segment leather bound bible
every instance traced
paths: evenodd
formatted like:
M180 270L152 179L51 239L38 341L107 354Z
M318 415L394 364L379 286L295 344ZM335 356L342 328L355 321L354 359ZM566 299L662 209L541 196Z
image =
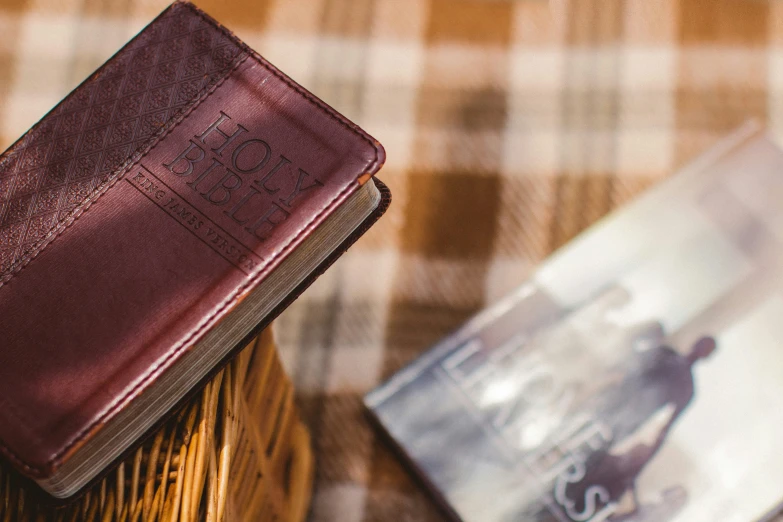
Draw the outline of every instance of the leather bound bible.
M218 23L189 3L175 3L75 90L0 157L0 451L19 471L60 499L76 493L137 441L274 317L381 215L389 204L390 192L372 177L384 163L384 150L377 141L267 62Z

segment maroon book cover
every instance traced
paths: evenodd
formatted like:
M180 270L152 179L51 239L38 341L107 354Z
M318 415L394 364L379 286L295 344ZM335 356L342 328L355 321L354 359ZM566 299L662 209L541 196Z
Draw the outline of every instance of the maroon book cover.
M384 150L377 141L285 75L205 14L189 3L175 3L73 92L0 157L0 451L16 468L56 496L69 496L99 472L261 326L265 324L377 218L388 205L389 191L371 179L384 162Z

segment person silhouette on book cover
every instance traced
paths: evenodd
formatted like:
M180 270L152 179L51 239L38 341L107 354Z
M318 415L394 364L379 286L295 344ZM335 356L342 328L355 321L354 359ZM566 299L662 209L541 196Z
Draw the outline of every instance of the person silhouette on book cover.
M672 427L694 397L693 365L712 354L717 347L713 337L701 337L694 344L685 356L666 344L660 344L639 353L624 370L625 375L621 382L599 395L594 412L596 417L612 430L611 443L604 449L593 453L586 458L584 476L576 483L571 484L567 491L568 502L572 502L571 511L578 512L587 501L585 495L591 486L600 486L607 492L605 503L618 502L618 508L609 520L616 522L631 520L640 508L635 483L644 468L660 449ZM652 332L651 339L660 337Z

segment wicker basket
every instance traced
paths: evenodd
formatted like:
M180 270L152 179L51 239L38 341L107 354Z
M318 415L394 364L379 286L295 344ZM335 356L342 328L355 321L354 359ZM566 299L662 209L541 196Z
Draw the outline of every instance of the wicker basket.
M0 467L0 487L3 497L0 507L0 521L64 521L180 522L207 521L300 522L305 517L309 504L313 472L313 459L308 433L296 413L291 385L280 364L272 338L271 329L267 329L228 366L208 384L204 391L113 472L94 487L76 503L59 508L36 502L25 490L14 473Z

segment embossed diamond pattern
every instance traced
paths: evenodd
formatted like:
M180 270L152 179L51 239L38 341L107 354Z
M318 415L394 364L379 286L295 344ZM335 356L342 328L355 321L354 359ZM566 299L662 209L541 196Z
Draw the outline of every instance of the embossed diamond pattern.
M188 16L172 18L173 10L154 22L85 83L79 87L21 139L0 157L0 278L17 263L71 211L86 199L159 130L200 95L225 75L239 57L241 50L233 41L198 15L181 5L171 8L187 10Z

